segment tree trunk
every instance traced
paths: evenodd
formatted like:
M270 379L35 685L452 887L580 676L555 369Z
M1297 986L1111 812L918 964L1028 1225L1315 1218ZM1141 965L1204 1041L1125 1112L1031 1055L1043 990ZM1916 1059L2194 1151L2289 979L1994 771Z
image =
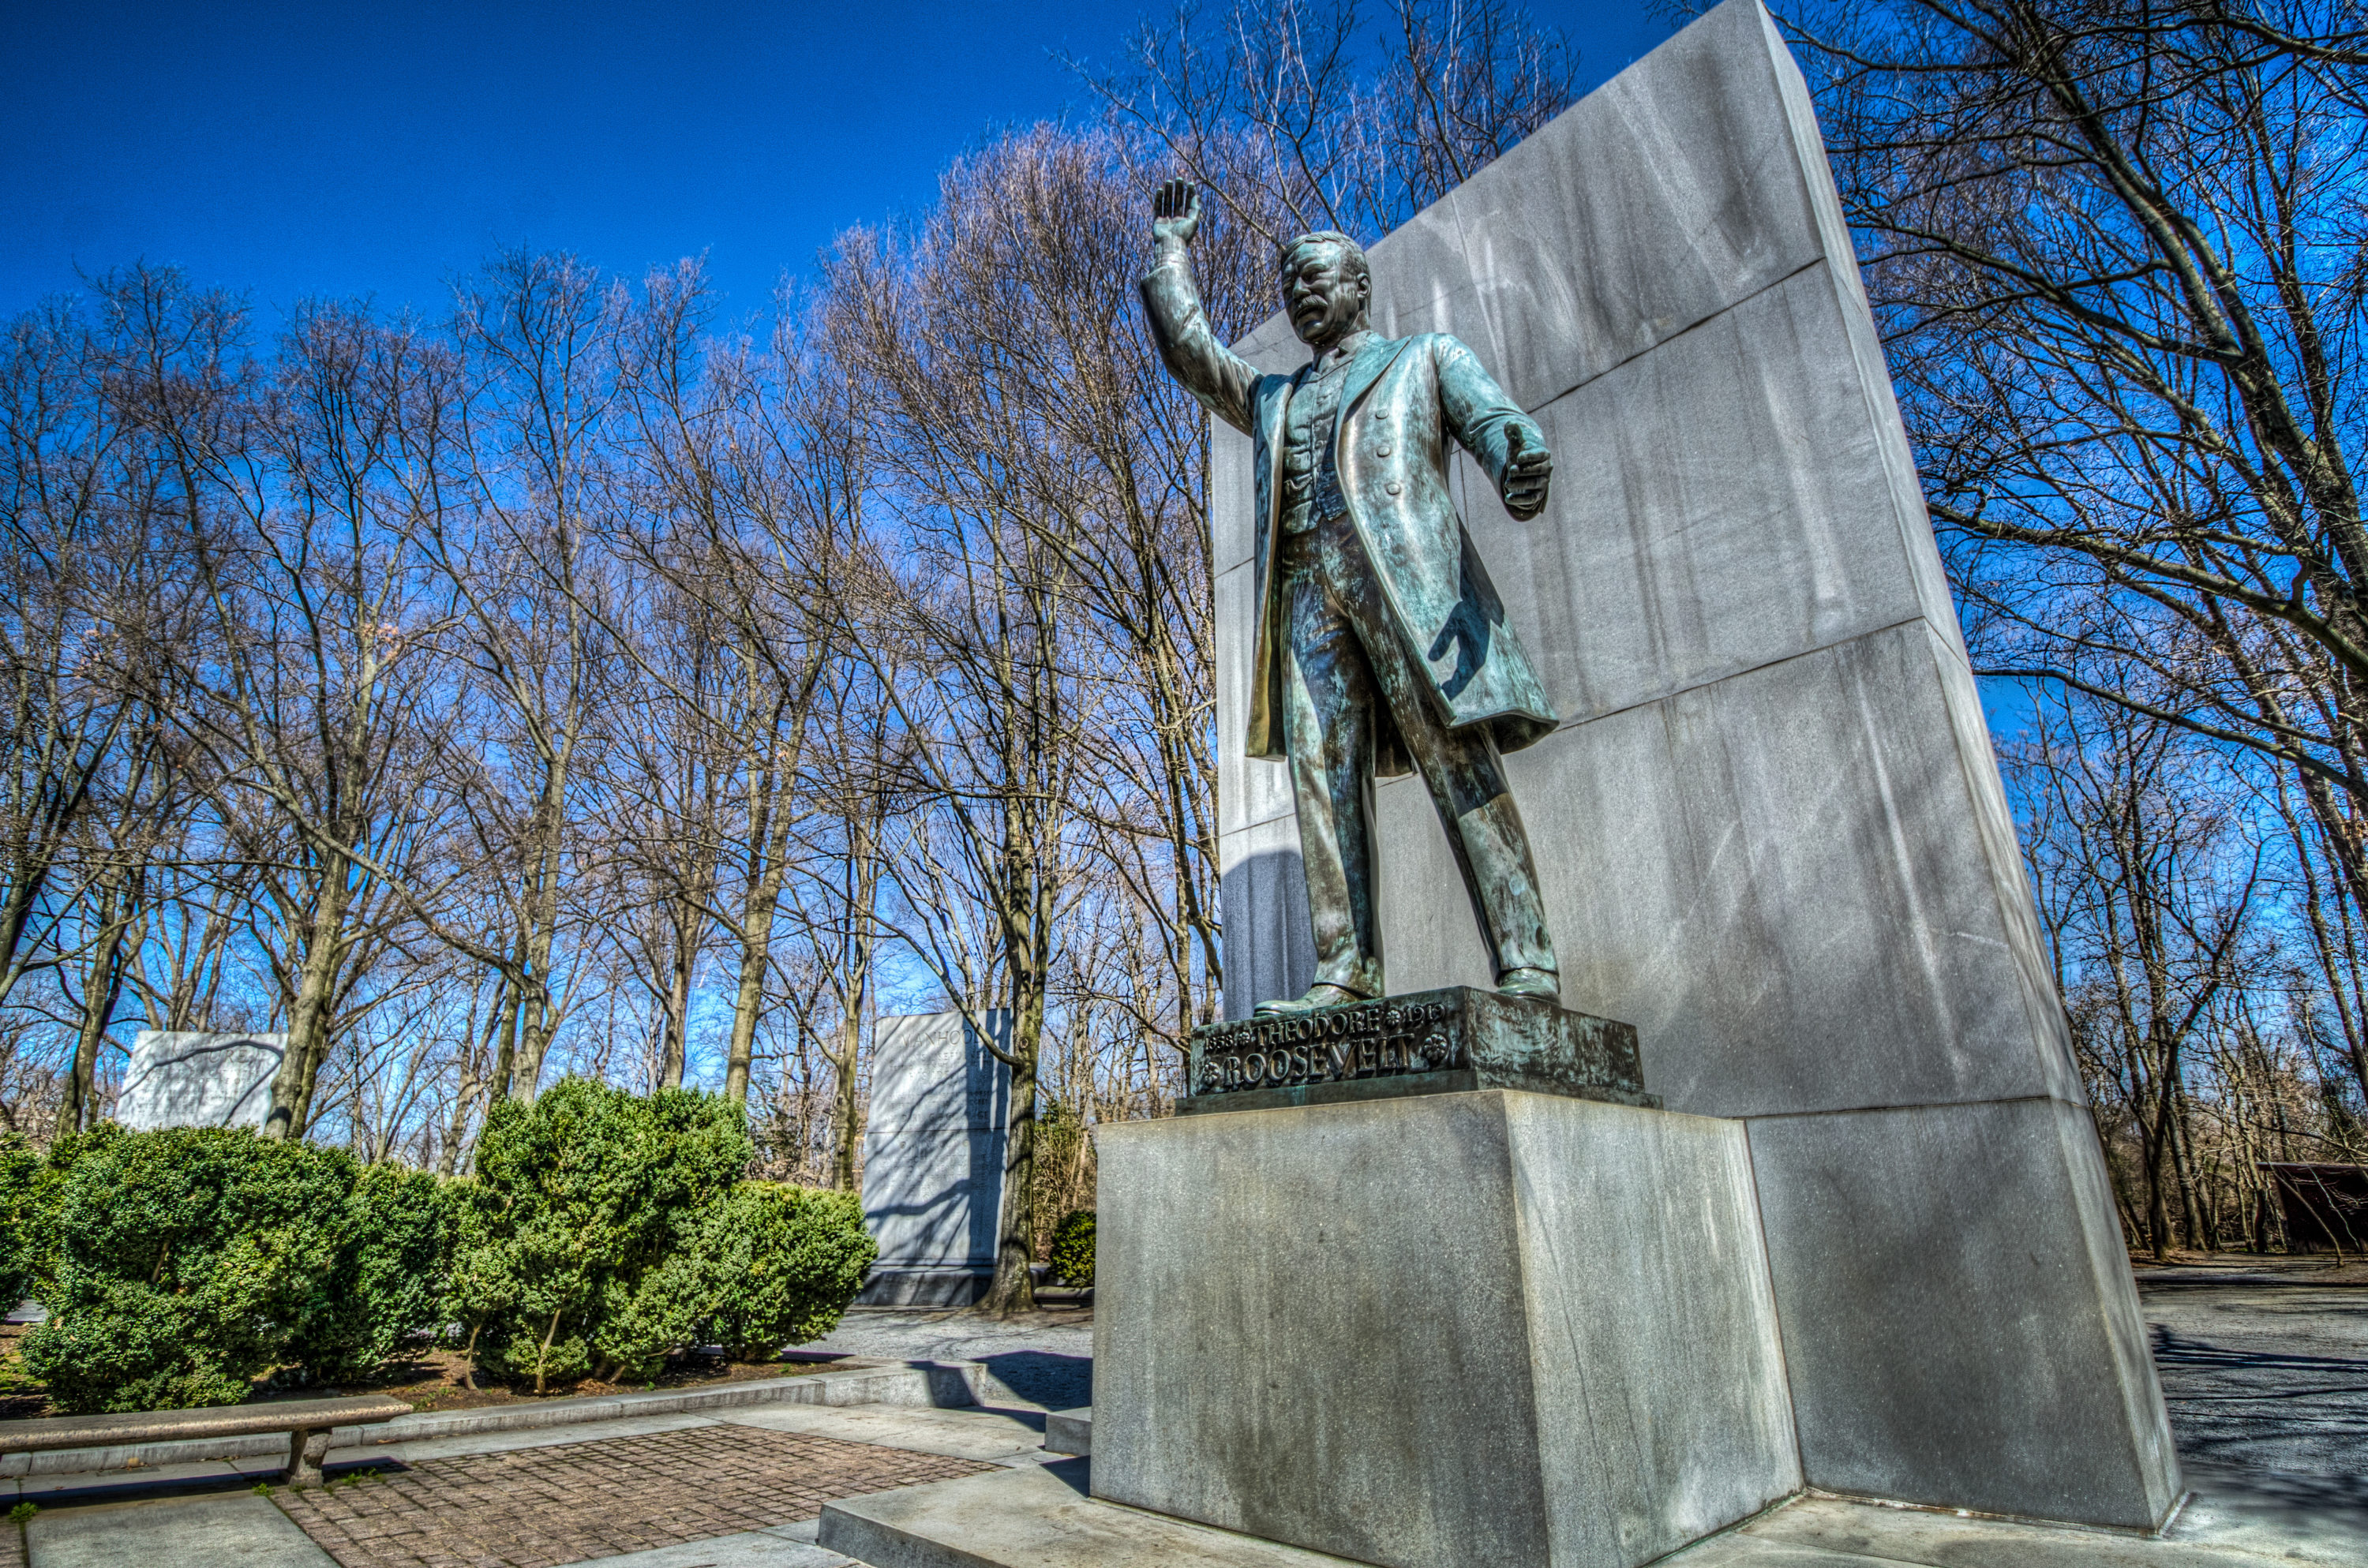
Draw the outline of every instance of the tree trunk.
M55 1135L61 1137L85 1130L95 1100L96 1068L98 1053L120 993L125 969L126 934L134 923L134 900L125 886L126 872L110 872L101 896L100 914L103 933L85 981L84 1012L74 1057L55 1125Z
M438 1174L450 1177L458 1170L460 1151L465 1142L470 1116L480 1091L486 1093L488 1105L498 1103L507 1085L497 1080L507 1075L508 1065L507 1044L496 1049L495 1040L505 1032L505 1017L512 1016L508 1002L509 992L507 981L497 981L492 1006L487 1015L482 1041L476 1037L474 1017L468 1022L471 1032L450 1126L438 1159ZM488 1053L496 1057L495 1074L491 1077L480 1076Z
M727 1098L746 1102L753 1061L754 1036L761 1010L764 979L768 961L773 907L768 900L760 910L753 893L743 917L744 940L732 1035L729 1045L723 1090Z
M835 1106L830 1184L836 1189L856 1191L859 1178L857 1157L860 1132L858 1074L861 1017L860 990L855 1004L848 1008L841 1026L841 1048L830 1056L835 1071Z
M685 1077L688 1050L688 1014L694 988L701 927L707 915L703 902L677 894L671 902L669 927L672 938L666 989L661 998L661 1035L655 1068L656 1087L679 1089Z
M2189 1124L2190 1115L2183 1092L2175 1093L2172 1153L2174 1172L2178 1182L2183 1224L2192 1249L2209 1252L2216 1248L2216 1228L2204 1208L2200 1181L2194 1170Z
M551 1021L546 991L539 983L529 984L519 1001L518 1029L519 1043L510 1073L510 1098L530 1103L538 1093L542 1066L551 1040Z
M1043 1001L1041 992L1018 997L1013 1027L1008 1144L996 1271L985 1305L989 1311L1004 1317L1033 1310L1034 1177L1037 1121L1037 1061L1042 1027Z
M520 1002L506 979L497 989L495 1021L497 1040L492 1074L487 1085L490 1104L511 1096L518 1040Z
M483 1085L473 1074L464 1070L456 1097L454 1112L445 1138L438 1154L437 1175L449 1178L456 1175L459 1163L459 1153L466 1136L470 1113L478 1091Z
M538 1093L542 1066L556 1023L550 989L550 970L558 916L559 837L562 831L561 807L568 768L572 766L573 733L547 769L544 789L537 809L546 824L540 831L536 864L524 929L519 934L518 971L510 980L518 994L520 1043L508 1077L511 1096L530 1103Z
M314 1084L329 1048L329 1012L341 960L346 910L349 900L349 869L342 857L332 857L320 881L320 894L307 928L307 939L298 992L290 1009L286 1048L271 1087L271 1104L261 1135L275 1140L298 1139L306 1132Z
M2157 1264L2169 1259L2171 1221L2168 1202L2169 1121L2171 1113L2169 1096L2158 1089L2150 1130L2146 1133L2144 1153L2146 1165L2148 1235L2153 1256Z
M792 812L805 731L814 694L828 664L830 644L825 639L810 658L793 696L786 744L777 748L768 767L749 766L748 803L750 876L740 921L742 949L738 987L726 1065L724 1093L728 1098L745 1102L753 1062L754 1038L762 1009L763 984L770 960L771 935L786 875ZM744 653L752 669L759 661Z

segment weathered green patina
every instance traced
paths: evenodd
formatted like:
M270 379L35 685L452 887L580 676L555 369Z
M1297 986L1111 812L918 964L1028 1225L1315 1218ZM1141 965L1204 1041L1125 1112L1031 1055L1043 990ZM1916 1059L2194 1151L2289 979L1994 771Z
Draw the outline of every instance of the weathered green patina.
M1167 369L1209 411L1252 437L1257 477L1257 608L1245 752L1291 764L1317 960L1315 986L1298 1001L1266 1003L1261 1012L1293 1011L1377 996L1385 989L1374 919L1370 783L1374 772L1419 771L1444 822L1502 989L1519 995L1557 997L1559 979L1526 833L1503 774L1499 752L1531 744L1557 722L1450 497L1451 439L1474 455L1515 517L1534 517L1547 503L1552 458L1537 424L1512 403L1466 346L1445 334L1388 339L1369 328L1370 278L1362 253L1348 236L1326 232L1295 240L1281 255L1284 303L1313 358L1293 375L1263 374L1216 339L1192 278L1187 247L1200 222L1199 194L1187 181L1168 181L1155 197L1155 265L1141 285L1147 315Z

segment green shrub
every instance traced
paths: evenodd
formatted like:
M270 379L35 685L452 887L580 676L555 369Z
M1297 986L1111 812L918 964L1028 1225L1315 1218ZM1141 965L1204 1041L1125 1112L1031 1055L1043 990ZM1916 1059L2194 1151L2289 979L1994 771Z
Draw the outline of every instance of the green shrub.
M1090 1288L1094 1281L1096 1213L1094 1210L1077 1209L1064 1215L1054 1231L1048 1259L1051 1274L1062 1283L1079 1288Z
M1075 1105L1047 1096L1040 1108L1036 1127L1031 1205L1035 1233L1030 1238L1034 1255L1048 1258L1052 1236L1060 1217L1092 1202L1094 1192L1094 1158L1089 1127Z
M877 1255L877 1244L865 1228L860 1203L853 1193L750 1181L711 1207L700 1228L697 1247L710 1290L698 1327L700 1342L719 1344L734 1360L767 1360L782 1346L817 1339L836 1326Z
M652 1373L668 1352L692 1341L709 1297L698 1247L702 1212L734 1189L753 1151L740 1104L693 1091L665 1090L645 1098L586 1080L568 1078L529 1103L504 1102L490 1112L477 1149L477 1178L456 1192L453 1213L452 1302L477 1367L499 1378L532 1379L537 1389L588 1372L639 1381Z
M5 1299L4 1312L26 1299L32 1287L34 1270L41 1249L40 1231L36 1222L42 1162L27 1148L21 1137L11 1133L0 1138L0 1299Z
M245 1131L180 1129L134 1133L108 1124L53 1150L54 1180L45 1185L37 1295L52 1315L25 1335L21 1358L59 1405L76 1414L233 1403L246 1396L254 1376L287 1361L328 1310L348 1225L357 1167L347 1153L298 1142L267 1142Z
M410 1342L457 1318L480 1369L543 1386L589 1372L640 1380L682 1347L717 1341L743 1358L821 1335L836 1324L876 1253L853 1197L740 1180L751 1153L743 1107L717 1096L671 1090L645 1098L582 1080L566 1080L530 1105L506 1101L489 1113L472 1180L453 1183L392 1165L361 1168L343 1152L212 1129L131 1133L113 1125L60 1142L44 1165L16 1145L0 1142L0 1295L18 1268L52 1315L24 1338L22 1362L63 1409L80 1413L236 1403L263 1371L321 1383L359 1379L402 1355Z
M630 1377L644 1377L665 1355L700 1345L718 1345L732 1360L768 1360L782 1345L817 1338L836 1324L877 1253L853 1195L749 1181L709 1201L692 1217L686 1243L664 1257L634 1288L617 1296L617 1319L600 1336Z
M177 1129L134 1132L106 1123L92 1132L61 1140L29 1186L11 1187L17 1173L0 1151L0 1215L21 1191L19 1255L51 1318L26 1334L21 1360L61 1407L80 1414L236 1403L268 1369L314 1381L364 1377L438 1324L441 1303L441 1205L435 1177L390 1165L361 1168L343 1151L264 1140L245 1130Z
M446 1185L428 1173L389 1164L362 1168L347 1199L343 1241L322 1299L306 1313L303 1329L290 1350L311 1381L333 1382L368 1377L402 1355L409 1342L433 1333L442 1321L446 1294Z

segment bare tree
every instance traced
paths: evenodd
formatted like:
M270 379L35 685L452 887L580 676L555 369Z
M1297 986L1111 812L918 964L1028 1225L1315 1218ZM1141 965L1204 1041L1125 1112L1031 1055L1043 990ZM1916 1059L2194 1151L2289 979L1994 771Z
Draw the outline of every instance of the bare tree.
M1184 8L1169 25L1145 23L1135 36L1127 72L1082 72L1117 120L1147 135L1163 161L1214 193L1227 216L1263 241L1267 254L1298 233L1330 228L1375 240L1472 176L1575 100L1577 58L1564 38L1536 28L1524 7L1500 0L1397 0L1381 11L1371 51L1358 41L1372 13L1354 1L1328 6L1291 0L1262 6L1237 0L1221 14Z
M54 1135L75 1133L96 1118L99 1056L144 937L149 916L149 874L171 839L171 821L182 805L160 724L135 722L113 776L97 795L81 834L83 858L94 868L85 897L76 902L76 914L88 931L76 946L85 955L74 1051L63 1083Z
M831 1187L852 1190L859 1185L864 1034L874 1005L878 949L884 933L880 904L900 776L910 764L872 665L849 658L825 691L820 742L803 792L810 807L799 842L803 870L791 888L790 904L814 976L814 1002L827 1004L829 1028L813 1029L814 1047L832 1074L830 1148L826 1179ZM821 1007L808 1008L810 1024L823 1022Z
M615 759L608 773L609 849L626 886L619 901L627 914L614 937L656 1008L649 1051L652 1087L679 1087L688 1060L689 1017L698 973L711 947L725 803L737 747L723 720L732 673L705 617L677 606L656 638L643 643L637 655L643 667L666 671L666 690L637 709L613 717Z
M0 778L0 1006L28 974L69 961L74 949L59 940L61 925L96 878L107 878L118 904L125 892L118 867L77 860L71 850L118 756L126 723L136 724L140 704L120 687L112 636L119 619L142 616L142 550L153 538L154 511L124 421L100 392L100 365L85 322L59 304L14 321L0 347L0 523L7 546L0 561L0 668L7 686L6 758Z
M2142 1230L2157 1258L2168 1257L2176 1226L2192 1244L2206 1244L2188 1139L2190 1054L2227 1004L2238 1000L2256 955L2248 951L2262 857L2243 839L2236 806L2245 793L2217 758L2178 729L2123 707L2077 697L2040 708L2030 742L2009 752L2007 763L2028 806L2024 833L2041 909L2092 1098L2124 1113L2136 1140L2146 1208Z
M191 293L174 274L142 270L111 280L102 351L111 396L151 451L157 491L183 530L183 561L205 608L192 640L150 638L126 654L171 685L173 700L152 705L172 725L188 770L210 793L244 856L267 870L290 1043L273 1087L266 1136L298 1137L307 1125L339 994L357 949L403 913L393 887L440 806L420 764L433 745L419 573L387 517L399 500L385 480L399 453L393 433L415 416L419 365L432 348L411 325L381 326L342 306L302 307L267 380L244 357L242 312L224 298Z
M533 1098L566 1002L556 971L568 903L561 886L571 871L580 750L594 713L615 676L600 613L607 586L594 545L611 455L603 436L617 391L614 342L621 302L593 270L571 256L507 252L458 290L453 330L467 369L453 435L466 456L449 466L416 460L412 523L461 608L476 687L495 706L497 747L482 758L475 789L462 790L480 852L501 871L489 890L501 904L499 919L446 926L443 937L504 976L498 1046L485 1091L495 1097Z
M1064 897L1070 881L1077 737L1087 714L1065 661L1072 627L1073 541L1083 524L1026 383L1033 344L1005 330L1008 285L987 237L1002 218L993 186L972 187L958 166L930 222L904 247L861 237L842 245L831 267L833 346L875 412L873 461L883 514L895 519L881 551L896 561L853 639L897 716L913 774L906 792L920 802L891 867L912 920L905 936L1013 1074L1001 1244L987 1305L1006 1313L1032 1304L1034 1078ZM984 912L992 937L984 948L965 939L964 907ZM1008 1050L985 1015L999 1005L1012 1015Z
M631 333L634 528L620 530L617 543L653 590L671 597L706 627L715 660L714 691L655 664L643 667L655 690L702 728L739 820L720 833L712 858L734 873L708 882L709 915L739 949L723 1091L735 1100L746 1096L757 1034L766 1006L776 922L796 853L797 790L807 752L810 717L843 633L835 580L856 534L863 444L844 387L806 340L795 299L787 295L764 352L739 342L699 344L712 304L700 269L689 263L649 278Z
M2354 921L2368 892L2368 633L2360 597L2368 549L2355 473L2362 424L2355 375L2368 291L2357 190L2368 153L2368 36L2352 6L2313 0L2158 8L2093 0L1835 0L1796 13L1848 214L1857 231L1927 491L1986 671L2048 679L2272 759L2287 768L2316 859Z

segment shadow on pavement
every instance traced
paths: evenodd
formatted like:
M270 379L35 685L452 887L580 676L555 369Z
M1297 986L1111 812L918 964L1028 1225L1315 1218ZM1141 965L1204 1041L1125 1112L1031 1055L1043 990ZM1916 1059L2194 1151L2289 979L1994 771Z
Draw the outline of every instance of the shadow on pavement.
M1092 1364L1090 1356L1069 1355L1032 1349L989 1355L979 1358L994 1376L1020 1398L1051 1410L1069 1409L1091 1403Z
M2164 1324L2152 1325L2152 1349L2157 1366L2188 1366L2234 1369L2277 1369L2317 1371L2361 1381L2352 1386L2333 1386L2320 1392L2338 1393L2368 1393L2368 1360L2316 1356L2266 1349L2251 1350L2222 1346L2180 1335Z

